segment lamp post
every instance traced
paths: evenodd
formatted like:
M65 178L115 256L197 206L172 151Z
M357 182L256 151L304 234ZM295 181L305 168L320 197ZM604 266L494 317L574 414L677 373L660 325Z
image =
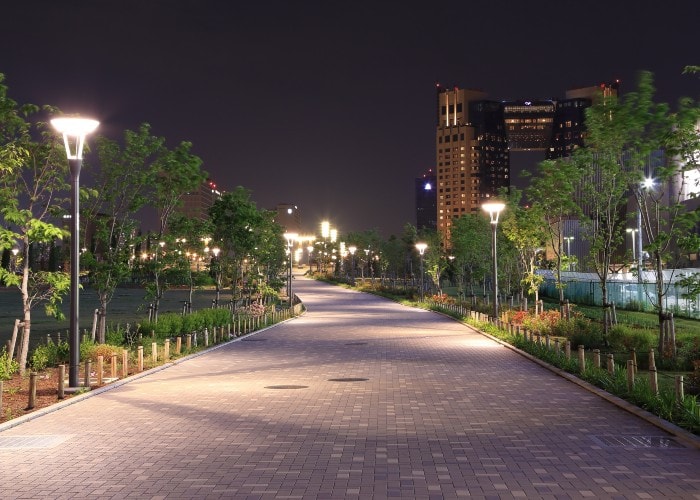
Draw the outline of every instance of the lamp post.
M218 307L219 297L220 299L221 274L220 263L218 258L221 249L217 247L213 247L211 251L214 257L213 260L215 264L214 273L216 292L215 303L214 301L215 307Z
M420 256L420 299L422 303L424 296L424 265L423 261L424 257L424 253L428 246L427 244L422 242L418 242L415 246L419 252Z
M493 289L493 311L494 319L497 320L499 316L498 299L498 288L497 265L497 225L500 212L505 208L505 204L498 202L490 202L482 205L482 208L489 213L492 230L492 239Z
M289 254L289 266L288 285L289 303L290 309L293 305L293 292L292 283L293 261L293 247L298 235L297 233L285 233L284 236L287 241L287 243Z
M16 247L13 247L11 251L12 255L10 270L12 273L16 273L17 263L17 256L19 252L19 248L15 246Z
M70 318L69 341L69 387L76 389L79 385L80 345L79 338L79 248L79 180L82 164L84 143L86 135L94 131L100 123L96 120L78 118L56 118L51 120L52 125L63 137L65 147L71 175L71 224L70 231L71 235L70 256L71 267L70 286Z
M636 247L636 234L638 233L638 229L631 228L627 228L626 231L629 234L631 234L632 248L632 258L633 262L637 260ZM638 268L638 273L642 270Z
M354 280L355 270L354 256L356 251L357 251L357 247L353 245L347 248L351 255L351 275L353 280Z
M574 236L565 236L564 238L567 242L567 258L569 258L568 267L569 272L571 269L571 263L570 259L571 255L571 250L570 245L571 247L571 241L574 240Z
M307 263L308 267L309 275L312 275L312 269L311 265L312 265L311 259L314 248L313 245L308 245L307 248Z
M643 255L642 224L641 201L641 197L643 196L642 189L649 190L654 187L654 178L646 178L640 187L640 191L639 195L640 201L638 209L637 218L637 259L638 271L637 282L641 285L643 281L642 277L643 261ZM640 303L641 301L641 286L638 287L640 294Z

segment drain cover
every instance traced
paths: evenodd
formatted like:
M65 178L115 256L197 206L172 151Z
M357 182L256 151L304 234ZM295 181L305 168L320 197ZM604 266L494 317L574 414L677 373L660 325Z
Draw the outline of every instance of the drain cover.
M624 435L618 436L606 435L604 436L594 436L593 439L603 446L614 447L658 448L683 448L683 446L669 437L657 436L646 436Z
M269 389L304 389L309 387L310 386L300 385L275 385L271 386L267 386L264 388Z
M335 382L356 382L367 381L370 379L366 378L331 378L333 379L328 379L328 381Z
M356 346L363 345L367 345L367 342L350 342L352 343L347 343L344 345L351 346Z

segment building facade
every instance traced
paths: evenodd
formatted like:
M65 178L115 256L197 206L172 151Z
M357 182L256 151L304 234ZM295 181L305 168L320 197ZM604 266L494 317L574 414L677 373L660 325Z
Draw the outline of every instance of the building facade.
M416 217L416 228L419 230L426 230L433 231L437 230L437 188L436 190L437 179L434 171L430 169L421 177L415 178L415 195Z
M502 188L509 188L511 184L510 152L541 152L543 160L570 156L577 146L582 145L585 138L585 111L598 96L618 95L619 81L567 91L564 100L547 100L491 101L483 91L437 86L436 169L437 190L436 195L436 227L445 246L449 246L450 230L453 220L467 213L479 213L484 202L497 195Z
M207 179L196 191L189 192L182 196L182 204L177 211L190 219L205 220L209 219L209 210L216 200L222 197L222 193L213 180Z
M450 228L454 219L468 213L477 213L482 203L496 194L500 188L509 186L509 167L508 150L502 106L498 102L486 100L485 92L457 88L445 88L437 85L436 169L437 191L437 229L445 246L449 245Z

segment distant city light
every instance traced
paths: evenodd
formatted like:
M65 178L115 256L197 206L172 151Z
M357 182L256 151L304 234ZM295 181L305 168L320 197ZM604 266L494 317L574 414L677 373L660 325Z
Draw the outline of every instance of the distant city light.
M424 188L426 191L430 191L432 188L432 186L430 182L426 182Z

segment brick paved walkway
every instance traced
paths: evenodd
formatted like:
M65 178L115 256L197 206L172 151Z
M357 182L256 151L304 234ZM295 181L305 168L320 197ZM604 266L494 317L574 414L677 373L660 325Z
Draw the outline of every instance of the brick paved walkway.
M0 498L426 498L700 498L700 451L680 445L654 426L618 408L464 326L436 314L402 307L379 298L297 278L294 290L310 308L304 316L178 364L0 433ZM632 444L640 436L648 438L649 447Z

